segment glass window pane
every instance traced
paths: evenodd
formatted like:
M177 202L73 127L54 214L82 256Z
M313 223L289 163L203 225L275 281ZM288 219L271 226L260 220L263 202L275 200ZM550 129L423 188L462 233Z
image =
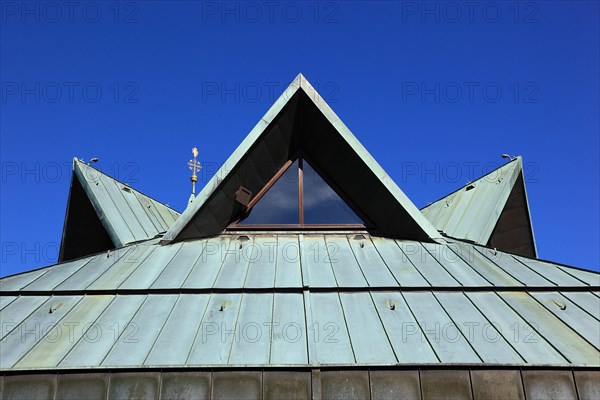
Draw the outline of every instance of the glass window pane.
M310 165L308 162L304 161L303 166L303 186L304 224L363 224L363 222L346 203L329 185Z
M254 206L247 218L238 223L244 225L285 224L299 224L299 203L298 198L299 194L298 175L298 161L296 160L273 185Z

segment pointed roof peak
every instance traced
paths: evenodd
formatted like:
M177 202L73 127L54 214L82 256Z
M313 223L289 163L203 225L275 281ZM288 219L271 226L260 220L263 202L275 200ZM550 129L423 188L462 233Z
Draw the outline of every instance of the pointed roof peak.
M300 152L305 153L359 210L372 221L374 230L386 235L415 240L433 240L440 237L434 227L419 211L340 119L304 76L300 72L201 191L193 202L164 236L163 242L167 242L218 235L243 212L243 208L236 200L236 194L242 187L255 195L272 179L280 168Z
M61 242L59 261L65 261L95 253L101 251L121 247L127 244L152 238L168 229L178 217L180 213L134 189L129 185L115 179L96 168L75 157L73 161L73 172Z
M537 253L526 192L522 156L511 157L508 162L436 201L422 208L421 211L436 228L447 236L497 248L506 251L530 257L536 257Z

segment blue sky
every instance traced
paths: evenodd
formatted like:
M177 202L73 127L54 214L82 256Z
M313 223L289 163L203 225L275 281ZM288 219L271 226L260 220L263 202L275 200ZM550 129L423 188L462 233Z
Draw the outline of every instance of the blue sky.
M301 71L414 203L420 208L502 164L501 153L523 156L531 212L540 257L585 268L599 270L599 37L600 9L596 1L504 2L338 2L84 1L78 2L0 1L1 210L0 227L2 249L1 276L54 263L57 257L69 188L72 157L100 157L99 168L181 211L189 196L189 171L186 166L192 146L198 146L203 167L200 178L201 187L235 148L293 78Z

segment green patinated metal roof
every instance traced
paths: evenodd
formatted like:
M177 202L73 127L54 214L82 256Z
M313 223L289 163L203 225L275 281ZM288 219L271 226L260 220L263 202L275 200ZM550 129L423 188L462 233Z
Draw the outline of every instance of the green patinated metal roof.
M178 212L123 183L82 162L75 158L73 162L73 174L61 244L60 260L68 260L112 248L121 247L127 244L152 238L167 231L179 216Z
M600 274L499 250L504 236L523 218L523 204L510 199L516 191L525 197L520 158L504 166L495 181L479 180L424 210L433 225L410 202L300 74L182 216L77 160L63 235L62 262L52 266L0 279L0 371L11 372L50 370L191 367L290 367L452 366L600 368ZM223 231L236 211L233 194L241 184L255 193L269 181L280 164L299 150L308 155L369 219L376 229L360 231ZM433 226L446 217L444 238L439 236ZM503 214L517 215L505 221Z
M419 240L431 240L441 236L369 153L305 78L299 74L257 124L170 229L162 240L166 242L219 235L238 216L242 209L233 198L241 185L256 195L284 164L300 151L309 156L312 161L370 221L373 229L391 236Z
M161 245L156 240L6 278L0 280L2 337L0 356L3 369L75 368L136 366L361 365L428 364L443 363L517 365L600 366L600 275L579 269L521 257L458 241L437 244L372 237L368 234L255 234L232 235ZM72 323L74 336L63 335Z
M425 207L421 211L438 230L451 237L463 239L515 253L533 257L537 255L526 192L521 157L517 157L505 165L474 181L445 197Z

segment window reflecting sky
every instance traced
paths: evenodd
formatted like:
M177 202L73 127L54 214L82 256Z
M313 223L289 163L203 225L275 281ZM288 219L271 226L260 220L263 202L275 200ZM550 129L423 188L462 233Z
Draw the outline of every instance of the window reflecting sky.
M363 224L363 222L345 202L305 160L303 166L304 192L304 220L305 224Z
M296 160L254 206L246 219L240 222L240 224L299 224L299 203L298 198L299 194L298 181L298 161Z
M362 224L364 223L342 199L305 160L303 164L304 194L304 224ZM299 224L299 213L298 160L296 160L267 192L255 205L247 218L239 223L249 225L282 224Z

